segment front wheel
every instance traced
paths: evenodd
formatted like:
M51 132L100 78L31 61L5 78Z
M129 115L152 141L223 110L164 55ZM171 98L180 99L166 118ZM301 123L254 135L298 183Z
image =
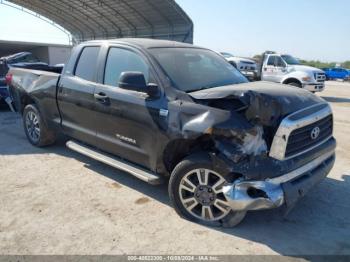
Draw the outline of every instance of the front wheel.
M235 176L213 166L210 158L203 154L199 154L188 157L177 165L172 173L169 184L169 193L171 201L177 213L182 217L191 221L211 226L216 226L233 227L237 225L244 219L246 212L236 212L231 209L227 200L223 192L223 187L233 182L235 178Z

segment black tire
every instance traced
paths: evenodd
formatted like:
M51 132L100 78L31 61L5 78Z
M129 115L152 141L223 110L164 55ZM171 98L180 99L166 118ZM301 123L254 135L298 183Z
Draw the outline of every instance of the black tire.
M26 106L23 112L23 122L25 133L29 142L33 145L37 147L44 147L53 144L56 140L56 136L54 132L48 128L45 122L43 121L40 113L36 106L32 104Z
M187 175L196 170L209 170L213 172L213 175L218 174L225 180L225 184L232 183L237 177L213 165L207 153L199 153L188 157L178 164L172 172L168 189L171 202L176 211L181 217L199 224L216 227L233 227L239 224L245 218L246 212L236 212L227 207L226 212L221 211L215 206L208 203L205 205L199 204L190 210L194 211L188 211L183 201L188 200L182 197L183 192L193 194L193 197L188 197L195 199L199 194L199 184L197 188L197 193L191 193L185 190L181 189L182 185L183 179L187 178ZM196 209L203 212L203 208L208 208L210 205L210 214L217 214L217 218L211 220L199 217L199 215L194 214ZM215 205L217 200L222 200L224 196L221 192L215 195ZM221 187L215 187L215 189L213 184L213 190ZM206 217L208 213L204 211ZM216 182L214 179L213 181L214 185ZM196 205L194 201L192 205ZM223 214L220 217L220 212Z
M288 85L300 88L302 88L302 85L298 82L291 82L286 85Z

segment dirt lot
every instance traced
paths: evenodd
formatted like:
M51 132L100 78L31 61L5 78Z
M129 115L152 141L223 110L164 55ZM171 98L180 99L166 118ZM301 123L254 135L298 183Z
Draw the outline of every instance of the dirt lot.
M191 223L179 218L169 205L166 186L153 187L119 171L69 151L62 143L46 149L38 149L30 146L24 135L19 117L7 111L0 111L0 254L198 254L282 254L286 255L319 254L350 254L350 101L350 84L329 81L326 92L320 94L332 104L335 114L335 132L339 145L336 165L329 177L306 197L287 218L283 218L278 210L250 213L242 225L234 229L209 228Z

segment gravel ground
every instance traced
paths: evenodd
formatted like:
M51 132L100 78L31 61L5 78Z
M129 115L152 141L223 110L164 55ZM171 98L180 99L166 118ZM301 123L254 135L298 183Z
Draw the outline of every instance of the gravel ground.
M124 173L70 151L65 147L63 142L45 149L34 148L27 142L22 128L21 119L15 114L2 110L0 116L0 254L97 254L210 254L214 255L235 254L279 254L296 256L318 254L350 254L350 126L350 84L335 82L328 82L326 91L320 95L331 103L335 113L335 134L338 140L337 161L335 167L327 179L305 197L295 209L285 218L276 210L249 213L246 219L238 228L230 229L209 228L191 223L178 217L169 204L166 185L154 187L144 183Z

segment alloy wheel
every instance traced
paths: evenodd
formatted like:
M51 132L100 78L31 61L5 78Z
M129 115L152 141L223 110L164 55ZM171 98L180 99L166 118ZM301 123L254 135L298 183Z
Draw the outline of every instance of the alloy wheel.
M36 143L37 142L39 141L40 137L40 131L39 118L34 111L29 111L26 116L26 122L25 120L26 125L26 129L29 136L32 141Z
M196 169L186 174L181 180L179 188L179 195L183 206L191 215L201 220L208 222L212 222L220 220L227 216L231 210L227 200L223 192L223 187L229 183L219 174L209 169Z

